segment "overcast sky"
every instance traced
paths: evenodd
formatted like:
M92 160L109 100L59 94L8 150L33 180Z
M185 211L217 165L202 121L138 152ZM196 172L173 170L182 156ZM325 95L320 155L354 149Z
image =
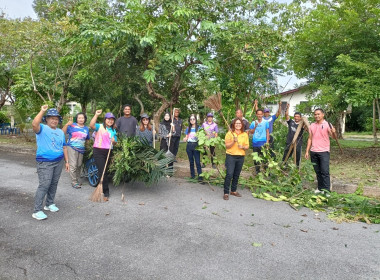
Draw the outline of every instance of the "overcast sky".
M33 0L0 0L0 9L10 18L17 18L30 17L36 19L37 17L32 7ZM294 76L287 76L282 77L278 77L278 82L281 87L283 87L287 84L286 88L282 91L293 89L295 84L300 84L301 80L298 79ZM292 0L278 0L278 2L286 2L288 3Z

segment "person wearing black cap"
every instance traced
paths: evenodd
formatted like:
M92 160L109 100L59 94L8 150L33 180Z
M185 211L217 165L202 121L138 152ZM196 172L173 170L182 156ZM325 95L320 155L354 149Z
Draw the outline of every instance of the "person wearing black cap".
M137 136L142 140L148 142L150 146L153 146L154 132L151 125L150 124L150 117L145 113L141 115L141 120L140 124L136 129L136 136Z
M116 124L118 131L126 135L127 137L136 135L136 128L138 124L138 123L137 119L133 116L131 114L132 107L128 104L127 104L123 106L123 113L125 115L121 117L116 120Z
M32 123L33 130L36 134L37 152L36 151L37 170L39 181L39 185L36 192L35 199L34 210L32 217L38 220L42 220L47 218L47 215L42 211L43 209L48 211L55 212L59 210L54 201L58 184L65 161L65 167L66 171L69 171L68 155L67 150L65 136L62 130L58 128L58 124L62 122L62 118L57 110L54 108L48 110L48 105L43 105L40 111L34 119ZM43 208L43 203L46 196L45 206ZM46 122L46 125L41 124L41 121ZM46 111L46 117L44 115Z

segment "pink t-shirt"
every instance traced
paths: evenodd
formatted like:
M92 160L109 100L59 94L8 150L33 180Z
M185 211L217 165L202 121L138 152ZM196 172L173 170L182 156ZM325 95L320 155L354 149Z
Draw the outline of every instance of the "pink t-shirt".
M324 120L321 124L316 123L312 123L310 126L309 131L311 133L312 141L311 151L314 152L330 152L330 141L329 136L330 128L328 122Z

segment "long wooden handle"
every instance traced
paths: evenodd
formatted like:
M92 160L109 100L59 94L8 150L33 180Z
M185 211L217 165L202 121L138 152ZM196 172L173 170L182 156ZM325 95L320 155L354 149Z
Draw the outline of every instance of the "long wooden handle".
M337 136L336 132L335 132L333 133L332 134L333 138L335 139L338 146L340 150L340 153L343 154L343 151ZM332 127L331 123L328 122L328 124L330 128L331 130L332 128Z

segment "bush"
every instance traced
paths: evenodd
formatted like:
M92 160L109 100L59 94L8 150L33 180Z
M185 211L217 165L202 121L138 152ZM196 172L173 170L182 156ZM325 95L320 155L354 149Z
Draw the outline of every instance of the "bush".
M5 112L1 112L0 110L0 124L5 123L10 123L10 119L8 117Z
M372 132L373 130L373 118L366 118L365 125L365 131ZM376 127L377 131L380 131L380 123L378 119L376 119Z

